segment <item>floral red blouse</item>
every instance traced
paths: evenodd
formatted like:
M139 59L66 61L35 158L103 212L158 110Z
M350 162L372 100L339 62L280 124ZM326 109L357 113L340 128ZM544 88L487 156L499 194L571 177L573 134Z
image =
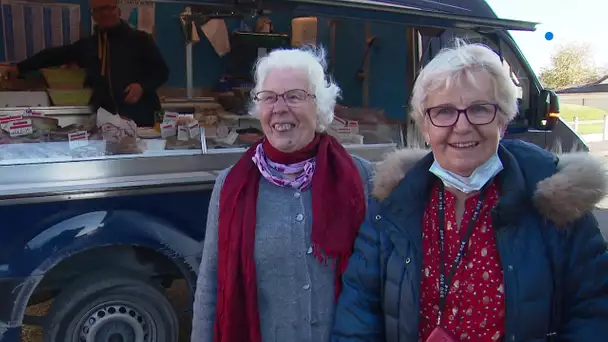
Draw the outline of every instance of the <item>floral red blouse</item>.
M441 327L457 341L498 341L503 339L505 334L505 316L503 274L492 223L491 210L497 203L500 195L496 182L489 185L485 201L467 247L451 284L442 318ZM436 326L439 308L439 289L440 259L438 221L439 183L432 190L431 197L424 214L423 223L423 262L420 304L420 340L425 341ZM445 196L446 207L445 216L445 246L446 250L445 271L451 270L465 230L475 210L479 195L467 199L461 225L463 229L457 228L455 214L455 196L446 191Z

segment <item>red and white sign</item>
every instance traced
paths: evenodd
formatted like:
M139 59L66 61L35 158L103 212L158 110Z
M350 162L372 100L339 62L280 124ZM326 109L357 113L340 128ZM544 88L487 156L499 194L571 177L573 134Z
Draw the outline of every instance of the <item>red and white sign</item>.
M165 112L163 120L163 122L172 121L177 121L179 114L175 112Z
M163 122L161 125L161 137L164 139L169 137L174 136L177 134L177 130L176 121L166 121L168 122Z
M345 128L348 129L351 134L358 134L359 130L359 125L357 121L343 119L336 116L334 116L334 119L330 125L330 128L336 130L341 130Z
M79 132L75 132L68 134L68 137L70 149L73 149L81 147L88 145L88 136L89 136L87 131L77 131Z
M195 138L199 136L201 131L200 128L199 123L198 121L194 121L189 124L188 125L189 132L190 138Z
M24 119L26 120L15 121L11 122L8 128L9 134L12 137L22 136L32 134L33 132L33 127L32 123L30 119Z
M4 130L8 130L8 126L9 127L11 122L20 120L24 119L22 115L11 115L9 116L0 116L0 127Z
M189 135L190 133L189 128L185 125L179 125L177 129L177 139L181 141L188 141L190 137Z

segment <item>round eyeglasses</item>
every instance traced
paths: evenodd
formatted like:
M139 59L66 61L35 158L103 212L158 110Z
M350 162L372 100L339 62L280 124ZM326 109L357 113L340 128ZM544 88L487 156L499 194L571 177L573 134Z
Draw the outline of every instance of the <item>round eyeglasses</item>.
M260 91L254 95L254 100L262 104L267 105L273 105L277 102L279 98L283 98L286 104L294 106L301 104L307 100L307 98L315 98L315 95L311 94L304 90L296 89L292 89L294 90L289 90L281 94L271 91Z
M439 106L426 109L426 112L432 124L437 127L449 127L456 124L461 114L464 114L468 122L473 125L485 125L494 121L499 108L499 106L494 104L475 104L463 109L447 106Z

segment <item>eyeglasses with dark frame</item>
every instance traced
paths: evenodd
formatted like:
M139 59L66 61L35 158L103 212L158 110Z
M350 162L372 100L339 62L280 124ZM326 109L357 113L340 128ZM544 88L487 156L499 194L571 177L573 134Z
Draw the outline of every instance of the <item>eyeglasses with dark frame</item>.
M475 104L463 109L447 106L441 106L429 108L425 111L433 125L437 127L450 127L456 124L461 114L464 114L466 119L471 125L475 125L477 126L489 124L495 120L497 113L500 108L497 104L487 104Z
M299 89L293 89L285 92L281 94L271 91L260 91L254 95L253 99L258 102L265 105L273 105L277 102L279 98L283 98L286 104L296 106L304 102L308 98L315 98L315 94L311 94L307 91Z

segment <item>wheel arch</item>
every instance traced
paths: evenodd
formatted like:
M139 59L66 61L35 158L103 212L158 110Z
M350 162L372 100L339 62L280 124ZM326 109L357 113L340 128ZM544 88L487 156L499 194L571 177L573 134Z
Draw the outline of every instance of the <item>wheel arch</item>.
M63 277L63 270L68 269L74 265L83 265L92 258L99 255L110 256L97 263L100 268L104 266L108 269L121 269L126 271L137 272L147 276L175 276L184 278L188 286L190 299L192 300L196 283L196 273L189 262L180 257L178 253L166 246L156 246L136 244L109 244L111 245L95 246L67 255L63 255L52 260L48 259L38 270L43 270L42 275L30 277L19 287L12 313L11 322L22 323L25 311L28 305L33 304L30 299L40 302L46 296L44 292L51 292L54 296L53 282L62 278L67 282L90 273L94 269L77 272L70 277ZM116 267L116 260L120 260L120 266Z

